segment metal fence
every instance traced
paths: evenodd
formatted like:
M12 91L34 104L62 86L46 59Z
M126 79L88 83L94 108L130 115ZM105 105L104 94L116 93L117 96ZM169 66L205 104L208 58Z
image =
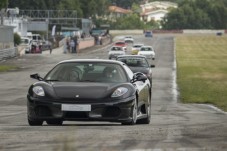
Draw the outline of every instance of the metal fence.
M18 50L15 46L14 48L12 48L0 50L0 60L4 60L4 59L16 57L18 54Z

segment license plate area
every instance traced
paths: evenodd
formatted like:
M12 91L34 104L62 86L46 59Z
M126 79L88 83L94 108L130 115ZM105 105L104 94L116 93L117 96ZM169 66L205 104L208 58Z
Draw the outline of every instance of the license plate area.
M64 111L91 111L91 105L89 104L62 104L61 106L61 110Z

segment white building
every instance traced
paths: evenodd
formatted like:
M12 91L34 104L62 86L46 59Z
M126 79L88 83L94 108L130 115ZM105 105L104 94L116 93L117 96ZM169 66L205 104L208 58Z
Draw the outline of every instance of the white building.
M166 1L154 1L156 2L146 3L144 5L140 5L142 11L141 16L141 20L148 22L152 20L158 21L162 20L163 17L168 13L170 8L177 8L177 4L175 3L170 2Z
M22 17L18 17L19 13L19 9L17 8L7 8L5 17L3 19L3 25L8 26L10 26L14 28L13 31L14 33L18 33L21 36L27 36L28 19L27 21L27 19Z
M17 33L21 36L27 36L27 23L28 23L27 19L25 19L21 17L20 18L16 17L5 17L4 20L4 25L10 26L14 27L14 33Z

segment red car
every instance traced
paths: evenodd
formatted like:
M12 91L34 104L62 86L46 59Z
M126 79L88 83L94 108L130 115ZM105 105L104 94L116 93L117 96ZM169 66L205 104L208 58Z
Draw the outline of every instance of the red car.
M127 48L127 43L123 41L118 41L114 43L114 46L118 46L123 47L123 48L126 52Z
M31 53L42 53L42 45L33 44L31 48Z

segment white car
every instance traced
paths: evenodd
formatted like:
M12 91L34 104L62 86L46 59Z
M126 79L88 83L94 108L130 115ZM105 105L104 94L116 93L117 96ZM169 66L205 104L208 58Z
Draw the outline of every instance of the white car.
M125 49L123 47L117 46L112 46L109 51L108 56L109 54L109 59L116 58L117 58L117 56L121 55L125 55Z
M138 52L143 45L144 47L144 44L134 44L131 49L131 54L133 55L137 55L138 53Z
M25 54L30 53L32 44L32 39L31 39L27 37L21 37L21 42L20 46L23 46L24 50L24 52L27 53Z
M154 60L155 58L155 51L152 46L142 46L138 53L138 55L142 55L146 57L146 58L150 58Z
M134 43L134 38L133 40L132 36L125 36L124 40L126 44L127 43Z

